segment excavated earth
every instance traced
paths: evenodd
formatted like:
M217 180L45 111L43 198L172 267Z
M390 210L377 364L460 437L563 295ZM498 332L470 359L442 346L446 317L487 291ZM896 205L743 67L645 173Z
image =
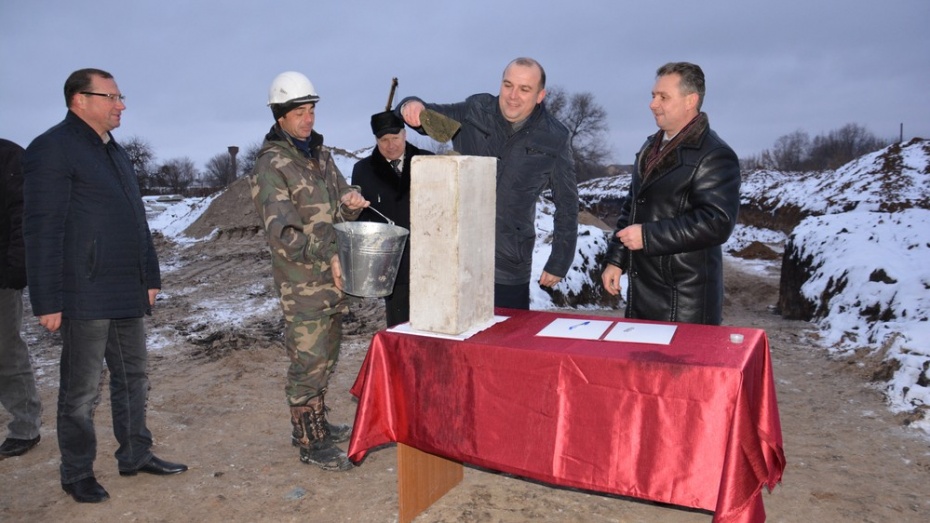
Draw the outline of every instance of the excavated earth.
M0 461L0 521L145 522L206 521L396 522L397 516L396 447L391 444L373 451L359 467L346 472L326 472L301 463L290 441L290 424L283 391L287 361L281 341L282 320L273 300L269 257L246 191L242 187L221 196L187 233L201 242L179 245L160 236L156 241L163 267L164 290L148 322L151 384L147 415L158 456L187 463L191 470L175 477L118 476L105 375L96 420L98 439L97 478L110 492L111 500L97 505L77 504L60 489L55 423L60 338L40 329L27 307L25 333L33 355L44 408L41 444L25 455ZM764 328L770 341L787 461L783 482L763 497L769 522L924 522L930 512L930 440L887 410L880 391L870 381L879 362L834 360L816 345L816 331L806 322L786 320L773 313L779 290L778 262L757 245L743 255L754 260L727 263L725 324ZM416 522L710 522L710 513L590 492L559 488L467 466L464 481L417 518ZM333 421L352 422L356 404L349 393L373 333L384 327L381 300L352 298L341 356L328 396ZM9 414L0 408L0 425L9 423ZM237 311L253 311L246 318Z

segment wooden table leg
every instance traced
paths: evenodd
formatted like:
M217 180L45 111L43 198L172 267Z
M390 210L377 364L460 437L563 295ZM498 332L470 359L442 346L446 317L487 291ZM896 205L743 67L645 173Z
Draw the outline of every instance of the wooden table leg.
M461 463L427 453L398 442L397 447L398 467L399 523L408 523L455 486L463 480L463 467Z

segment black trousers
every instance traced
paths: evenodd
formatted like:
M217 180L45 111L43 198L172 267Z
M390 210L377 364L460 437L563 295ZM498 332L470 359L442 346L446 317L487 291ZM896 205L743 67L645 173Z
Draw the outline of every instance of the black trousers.
M409 284L395 284L392 294L385 297L385 314L387 326L389 328L409 321Z

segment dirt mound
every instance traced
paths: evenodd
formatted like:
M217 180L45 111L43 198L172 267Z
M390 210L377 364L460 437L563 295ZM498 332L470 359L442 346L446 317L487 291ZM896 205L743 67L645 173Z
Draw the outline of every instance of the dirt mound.
M730 253L737 257L744 259L761 260L775 260L780 259L781 255L763 243L756 241L752 241L751 243L742 249L737 251L730 251Z
M185 235L193 238L200 239L215 233L218 238L250 236L261 231L261 223L251 197L251 190L247 176L238 179L229 186L214 200L203 214L184 231Z
M578 215L578 223L584 225L594 226L599 228L605 231L613 231L612 227L608 226L605 222L598 217L587 211L581 210Z

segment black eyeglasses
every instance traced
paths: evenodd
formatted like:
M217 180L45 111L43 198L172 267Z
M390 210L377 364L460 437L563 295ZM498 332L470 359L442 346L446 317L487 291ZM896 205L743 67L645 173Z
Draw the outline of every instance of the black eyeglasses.
M108 98L111 102L124 102L126 98L121 94L113 94L90 92L83 91L79 93L81 94L91 96L97 96L104 97Z

